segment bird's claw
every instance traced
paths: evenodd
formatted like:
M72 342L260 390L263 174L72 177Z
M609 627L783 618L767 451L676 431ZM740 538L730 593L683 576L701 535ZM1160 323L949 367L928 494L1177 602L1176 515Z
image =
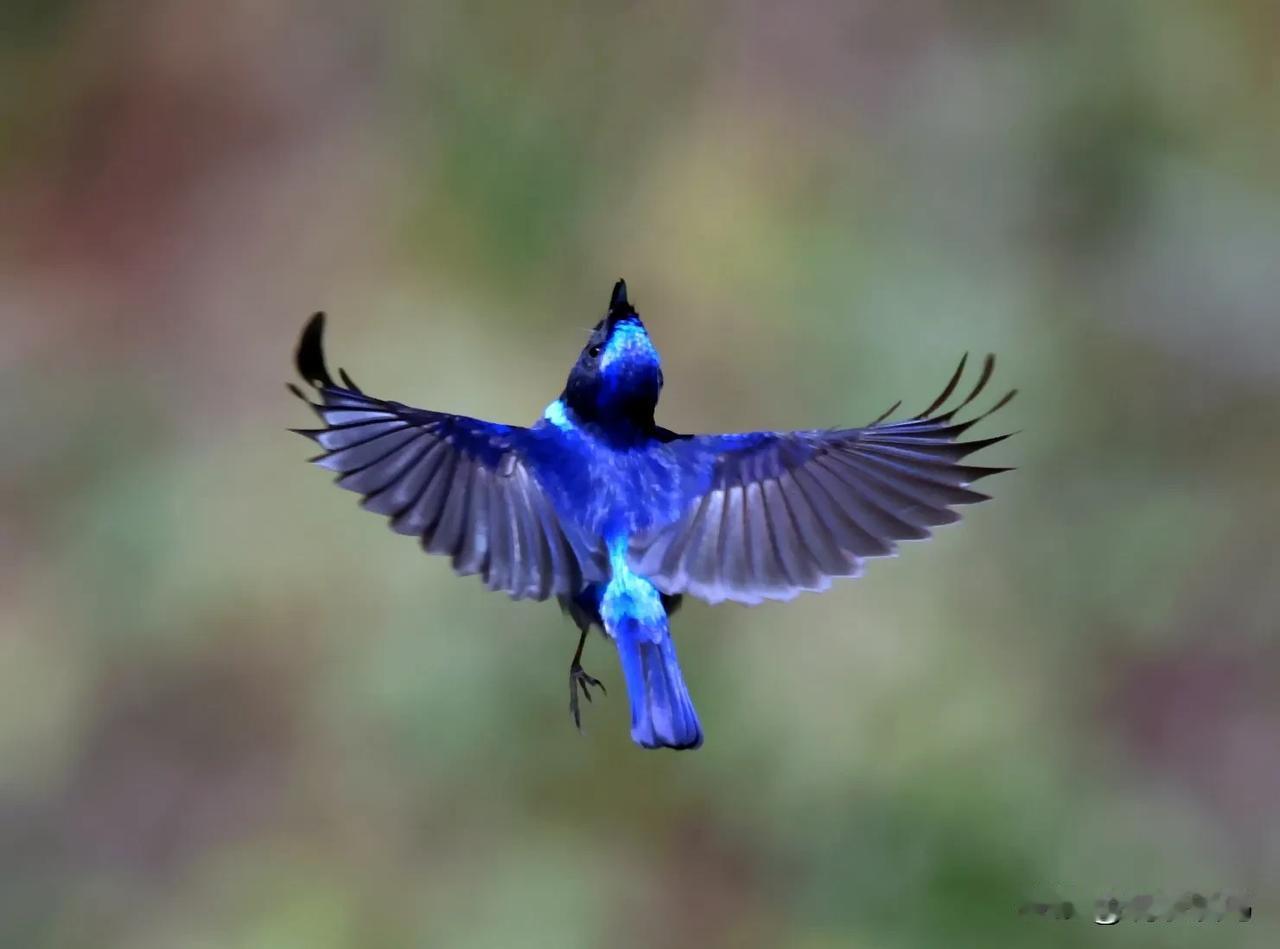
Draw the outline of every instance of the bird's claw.
M581 732L579 697L578 693L579 689L588 702L592 701L591 687L598 687L603 694L607 695L607 690L599 680L591 676L579 665L575 665L570 668L569 679L570 697L569 708L576 728Z

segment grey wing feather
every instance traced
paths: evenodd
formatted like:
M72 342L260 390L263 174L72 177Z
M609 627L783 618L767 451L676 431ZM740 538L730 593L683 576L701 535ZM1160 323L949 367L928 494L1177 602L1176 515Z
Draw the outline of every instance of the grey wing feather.
M361 507L388 517L394 531L418 537L425 551L449 556L459 574L479 574L487 586L516 598L546 599L554 595L569 595L607 576L607 559L601 548L560 517L521 454L522 429L449 414L432 412L368 397L340 371L345 387L335 384L324 365L322 349L322 318L318 314L304 332L297 356L298 370L320 396L314 403L297 387L290 387L326 423L324 428L297 431L318 443L325 452L311 461L337 473L337 485L362 495Z
M895 555L898 541L926 539L934 527L961 519L954 507L989 499L969 486L976 480L1011 469L960 464L969 454L1005 439L1008 435L958 442L968 429L1014 397L1011 391L984 414L959 423L954 416L984 390L994 368L994 358L988 355L973 390L949 412L933 414L953 395L967 363L963 359L941 395L921 414L903 421L884 423L883 416L867 427L840 430L675 437L666 444L677 464L703 471L703 488L690 498L681 517L632 539L629 554L632 568L667 594L690 593L712 602L728 600L751 604L767 599L788 600L801 592L827 589L833 578L859 576L865 559Z

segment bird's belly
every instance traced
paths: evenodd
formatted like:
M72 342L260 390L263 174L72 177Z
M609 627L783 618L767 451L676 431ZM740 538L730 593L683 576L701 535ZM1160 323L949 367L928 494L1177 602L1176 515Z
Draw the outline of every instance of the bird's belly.
M624 623L630 623L633 631L642 634L651 633L655 635L663 629L666 615L659 591L652 583L632 571L627 562L627 535L617 535L609 541L611 576L603 588L599 606L599 614L607 634L616 637Z
M675 519L681 512L681 488L676 472L654 453L636 451L617 454L594 464L591 477L594 532L608 537L635 534Z

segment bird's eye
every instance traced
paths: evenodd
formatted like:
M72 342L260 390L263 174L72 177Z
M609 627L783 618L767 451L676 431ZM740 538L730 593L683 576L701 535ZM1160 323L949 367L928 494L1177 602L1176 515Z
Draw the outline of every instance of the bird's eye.
M592 358L596 358L600 355L602 347L599 345L592 345L588 350L588 355Z

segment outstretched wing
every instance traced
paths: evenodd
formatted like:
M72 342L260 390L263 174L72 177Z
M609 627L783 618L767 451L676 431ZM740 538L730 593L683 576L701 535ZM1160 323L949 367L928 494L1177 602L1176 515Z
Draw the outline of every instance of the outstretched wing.
M979 420L1007 403L1017 392L1012 390L984 415L959 423L953 418L985 388L994 368L994 357L988 355L975 388L958 406L941 414L933 414L951 397L966 365L963 359L943 393L921 414L904 421L882 424L897 404L867 428L673 437L667 446L681 470L694 471L696 488L678 520L632 539L629 551L630 566L666 594L689 593L714 603L725 599L751 604L767 599L787 600L801 592L827 589L833 578L859 576L864 558L895 555L896 541L928 538L931 527L960 520L953 507L989 499L968 487L973 481L1008 469L963 465L962 458L1009 435L962 442L956 440Z
M315 404L295 385L289 388L312 407L325 423L324 429L298 430L326 450L311 461L338 473L337 485L363 495L361 506L390 518L390 526L399 533L418 536L425 551L451 556L454 569L461 574L479 574L490 589L503 591L515 598L543 599L576 593L584 583L605 578L605 553L572 525L561 520L521 453L526 429L419 409L366 396L341 369L342 387L328 374L322 351L323 314L316 314L305 328L297 352L297 370L321 397Z

